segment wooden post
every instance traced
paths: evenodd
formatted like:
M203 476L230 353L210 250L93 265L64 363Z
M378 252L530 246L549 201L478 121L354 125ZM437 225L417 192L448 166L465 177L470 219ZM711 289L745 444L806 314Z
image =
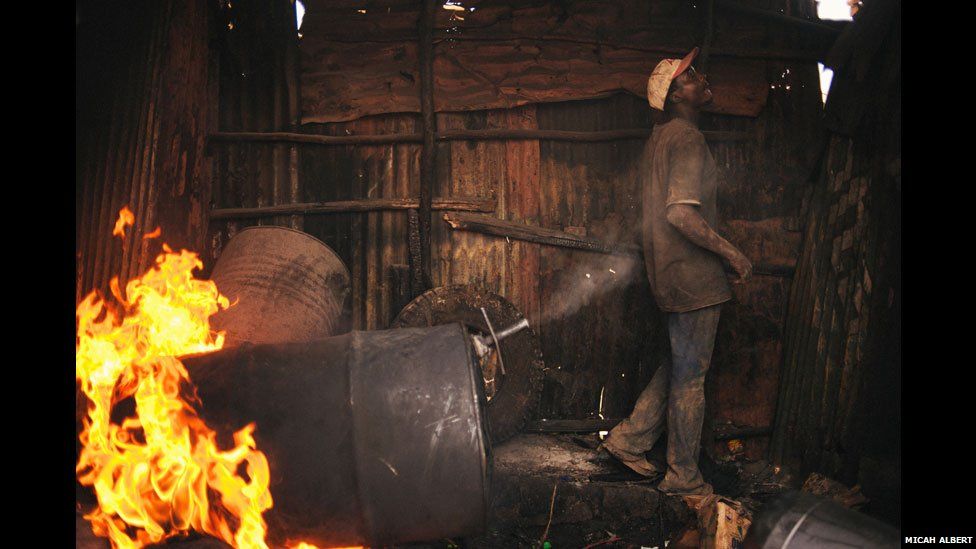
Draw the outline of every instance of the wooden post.
M422 119L423 145L421 153L419 207L420 267L421 281L413 280L412 286L430 287L431 275L431 237L432 199L436 178L436 114L434 110L433 83L433 31L437 3L433 0L423 0L423 6L419 23L419 50L420 100Z
M408 209L408 240L411 299L416 297L425 291L422 270L422 260L418 210L414 209Z

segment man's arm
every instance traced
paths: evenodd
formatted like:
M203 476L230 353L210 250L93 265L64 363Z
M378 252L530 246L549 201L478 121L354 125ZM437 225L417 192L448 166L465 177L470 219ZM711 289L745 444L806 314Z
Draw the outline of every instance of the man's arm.
M728 260L730 264L739 276L735 282L742 282L750 277L752 270L752 265L744 254L713 230L702 217L695 206L688 204L672 204L667 207L666 214L667 221L684 236L697 245L713 252Z

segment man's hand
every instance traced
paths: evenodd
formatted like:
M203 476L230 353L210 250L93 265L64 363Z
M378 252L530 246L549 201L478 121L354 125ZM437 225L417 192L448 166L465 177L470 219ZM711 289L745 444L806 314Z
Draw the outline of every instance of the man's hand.
M739 278L732 282L738 284L744 282L751 276L753 267L751 263L746 256L736 249L735 250L728 259L733 270L737 273Z

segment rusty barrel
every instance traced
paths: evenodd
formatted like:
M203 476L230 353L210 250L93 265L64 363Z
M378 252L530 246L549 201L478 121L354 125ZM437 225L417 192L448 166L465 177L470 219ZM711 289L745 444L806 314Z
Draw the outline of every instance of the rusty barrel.
M233 306L213 316L210 323L214 329L226 331L226 345L234 345L245 341L256 344L314 340L347 332L350 326L350 278L348 270L336 253L324 243L309 234L284 227L258 226L243 229L229 241L212 269L211 277L221 292L229 298Z
M489 506L490 446L485 417L485 398L479 370L466 330L458 323L433 327L362 332L357 331L313 342L253 345L247 344L184 360L201 401L200 414L218 434L225 448L233 431L255 421L255 440L270 462L273 508L265 513L271 542L277 546L289 540L305 540L321 546L354 545L378 546L478 534L484 530Z

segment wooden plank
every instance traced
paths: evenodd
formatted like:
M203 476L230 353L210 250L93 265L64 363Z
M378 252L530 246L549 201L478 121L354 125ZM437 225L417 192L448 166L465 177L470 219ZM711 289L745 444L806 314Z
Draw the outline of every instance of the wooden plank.
M419 200L404 198L377 198L375 199L364 199L292 204L285 204L267 207L249 208L225 208L212 210L210 220L227 219L237 219L259 217L267 217L285 214L298 214L302 215L399 210L418 209ZM434 199L431 209L485 212L493 212L497 206L494 198L462 197L446 197Z
M503 215L507 210L506 190L503 184L505 143L480 141L469 143L454 143L449 144L450 158L444 167L449 168L446 191L451 195L495 196L497 200L497 211ZM505 242L476 232L458 233L450 230L446 225L439 224L446 234L443 242L449 246L445 251L449 259L447 284L475 284L505 296L504 275L506 269ZM471 128L484 128L490 121L489 113L449 113L442 116L444 127L453 130L463 130Z
M504 219L538 226L540 219L540 144L538 140L518 141L514 140L504 143L504 172L498 186L504 201ZM516 240L512 242L506 240L507 267L504 277L505 295L523 314L533 326L538 326L542 319L539 288L540 244ZM488 124L512 128L520 125L525 129L537 129L538 125L535 105L529 105L518 109L489 111Z
M543 244L616 255L639 255L641 251L639 246L633 245L614 246L596 239L574 235L566 232L498 219L489 216L457 212L445 213L443 217L452 229L477 232Z
M436 141L481 140L547 140L577 142L600 142L635 139L647 139L651 133L651 128L634 128L599 131L580 131L546 130L527 128L493 128L489 129L462 129L437 131L434 136ZM397 143L423 143L425 134L419 133L333 136L288 132L216 132L209 135L210 142L221 143L250 142L265 143L279 143L283 142L335 146L362 145L375 145ZM748 132L724 131L706 131L702 132L708 141L746 141L755 139L754 135Z

